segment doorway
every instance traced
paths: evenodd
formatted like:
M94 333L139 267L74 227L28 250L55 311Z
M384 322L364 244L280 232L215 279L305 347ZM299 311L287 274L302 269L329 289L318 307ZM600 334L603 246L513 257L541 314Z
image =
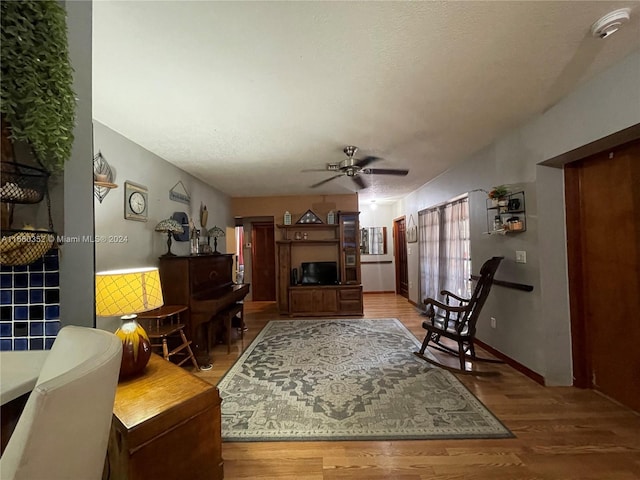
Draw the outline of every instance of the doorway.
M401 217L394 220L393 232L394 244L395 270L396 284L396 294L400 295L406 298L409 298L408 273L406 237L406 226L405 217Z
M636 351L640 341L640 324L637 320L640 304L640 225L639 219L640 204L640 142L636 141L565 165L565 193L566 197L569 282L573 355L574 384L579 387L592 388L635 410L640 412L640 383L637 378L640 371L640 357Z
M276 301L275 254L274 229L274 222L254 222L251 229L252 245L252 275L251 279L252 301Z

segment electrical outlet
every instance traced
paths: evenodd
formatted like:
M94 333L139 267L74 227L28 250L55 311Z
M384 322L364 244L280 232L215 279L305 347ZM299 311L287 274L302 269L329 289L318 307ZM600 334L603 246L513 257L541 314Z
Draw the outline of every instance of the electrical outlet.
M495 329L497 326L497 322L495 317L491 317L490 320L490 325L492 329Z
M517 251L515 252L516 256L516 260L515 258L516 263L519 263L526 264L526 251Z

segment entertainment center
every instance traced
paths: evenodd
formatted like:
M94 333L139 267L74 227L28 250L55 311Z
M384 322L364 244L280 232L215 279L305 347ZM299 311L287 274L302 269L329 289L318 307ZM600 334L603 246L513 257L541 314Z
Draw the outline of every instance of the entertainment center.
M277 241L277 297L279 313L295 316L363 315L363 307L360 265L359 236L359 212L337 212L337 224L313 223L299 223L288 225L276 225L282 233L282 239Z

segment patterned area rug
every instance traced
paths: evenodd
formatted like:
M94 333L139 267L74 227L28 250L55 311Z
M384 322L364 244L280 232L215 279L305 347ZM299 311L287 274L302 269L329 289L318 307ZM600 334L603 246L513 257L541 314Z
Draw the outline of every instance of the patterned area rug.
M412 352L419 348L419 343L398 319L327 319L270 321L218 384L222 399L222 436L225 441L351 440L485 438L506 438L514 436L451 373L430 365L414 356Z

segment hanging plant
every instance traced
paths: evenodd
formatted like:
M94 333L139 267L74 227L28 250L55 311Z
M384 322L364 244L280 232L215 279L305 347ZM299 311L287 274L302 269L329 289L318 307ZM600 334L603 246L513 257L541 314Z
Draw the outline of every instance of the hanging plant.
M64 163L71 157L76 101L72 88L73 70L69 61L67 37L66 13L63 7L55 0L0 1L1 11L1 113L10 126L12 141L27 141L39 163L51 173L60 173L64 168Z

